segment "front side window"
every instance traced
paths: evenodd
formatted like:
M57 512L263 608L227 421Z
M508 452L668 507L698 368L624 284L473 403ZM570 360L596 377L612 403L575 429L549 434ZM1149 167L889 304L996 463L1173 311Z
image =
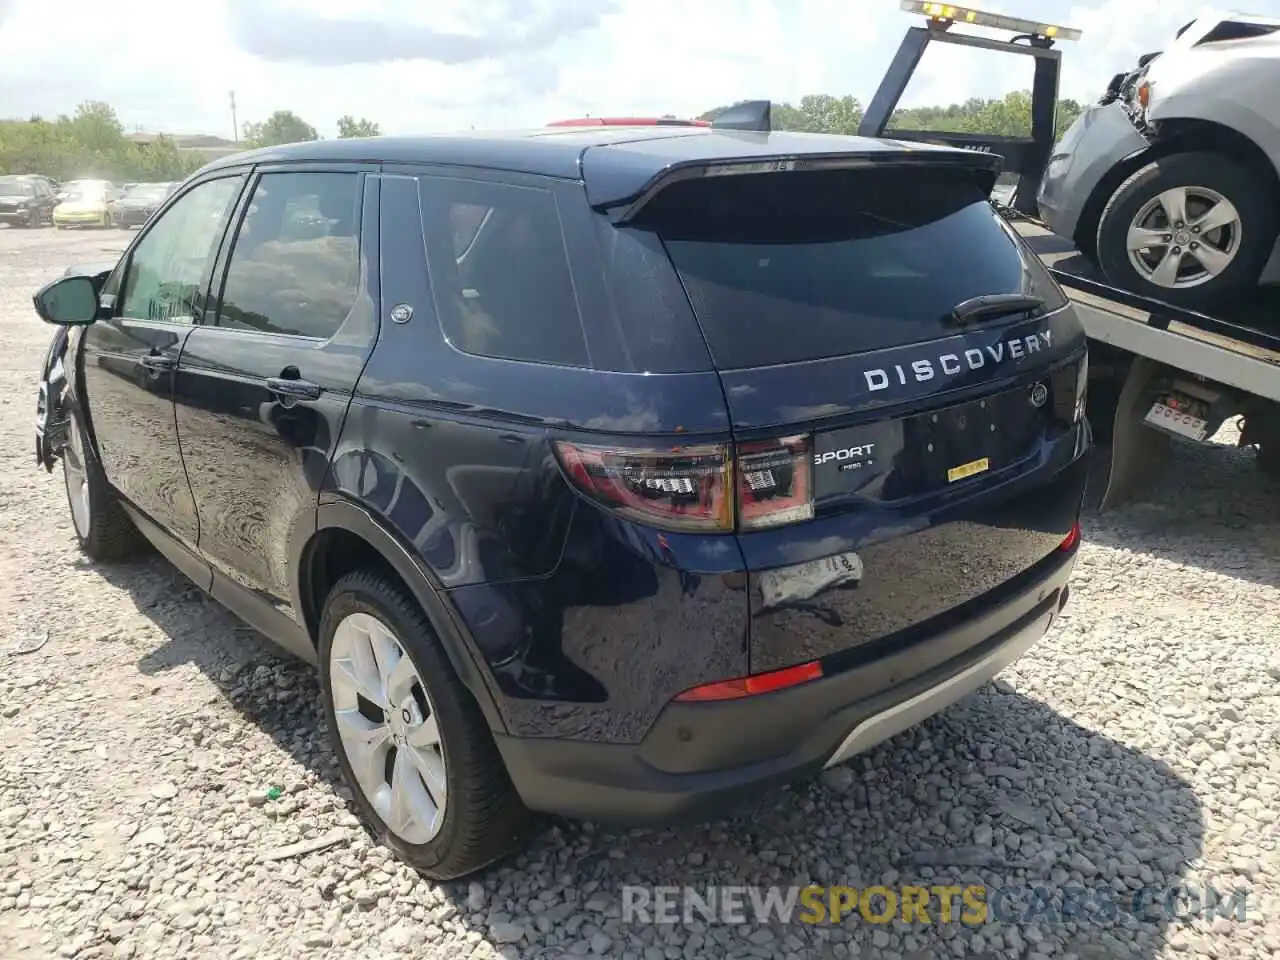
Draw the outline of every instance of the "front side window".
M238 192L242 178L228 177L204 182L187 193L159 217L134 248L124 281L118 312L124 318L191 324L203 310L204 278L223 228L228 211Z
M265 173L258 181L234 243L224 285L218 321L220 326L323 339L333 337L354 307L360 282L359 232L362 186L360 174L348 172Z

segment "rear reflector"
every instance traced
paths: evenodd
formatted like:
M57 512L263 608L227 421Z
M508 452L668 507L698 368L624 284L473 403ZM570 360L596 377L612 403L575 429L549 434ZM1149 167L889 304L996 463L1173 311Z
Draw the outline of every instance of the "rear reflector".
M585 494L624 515L660 528L678 531L730 532L735 529L758 530L811 519L814 515L812 479L812 445L808 436L791 436L773 440L732 445L726 444L632 448L557 441L553 444L570 480Z
M817 660L775 671L707 684L692 688L674 697L675 702L707 702L739 699L789 688L821 678L823 674L821 663Z
M1081 536L1081 531L1079 521L1077 520L1066 537L1061 542L1059 546L1059 550L1064 551L1069 551L1076 547L1080 540Z

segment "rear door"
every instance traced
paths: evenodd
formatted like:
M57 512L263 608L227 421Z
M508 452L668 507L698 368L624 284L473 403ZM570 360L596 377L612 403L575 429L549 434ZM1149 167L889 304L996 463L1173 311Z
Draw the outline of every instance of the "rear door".
M222 577L214 582L214 594L236 608L238 586L295 621L290 557L314 528L318 491L356 382L378 335L377 179L371 166L261 167L240 205L233 240L224 246L215 283L216 304L185 342L175 382L177 432L200 520L199 550Z
M740 475L739 540L754 582L751 670L756 673L867 644L911 629L974 601L1050 555L1071 527L1079 505L1074 486L1059 474L1076 455L1077 377L1084 350L1084 335L1059 288L990 205L982 181L965 168L932 169L918 165L695 178L672 184L650 202L634 225L657 230L687 292L724 386L735 437Z

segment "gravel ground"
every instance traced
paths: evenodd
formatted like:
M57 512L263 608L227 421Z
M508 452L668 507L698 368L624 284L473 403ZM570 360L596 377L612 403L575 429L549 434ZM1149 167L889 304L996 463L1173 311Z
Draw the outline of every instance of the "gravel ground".
M159 560L112 569L91 567L75 551L60 475L47 476L32 463L33 377L50 333L30 311L29 293L69 262L99 259L124 245L123 234L0 231L0 532L7 547L0 558L0 954L7 957L477 958L606 955L658 960L702 956L814 957L1259 957L1280 955L1280 802L1280 493L1254 470L1250 454L1227 447L1180 450L1167 480L1144 501L1087 522L1071 603L1049 637L991 687L812 786L769 795L723 822L666 831L613 831L587 824L547 822L525 855L469 884L437 885L421 880L370 843L349 811L321 730L316 683L308 669L283 659ZM960 883L1120 892L1148 885L1248 891L1245 917L1139 923L1124 918L955 925L623 924L621 885L838 884ZM294 855L280 848L317 837L335 844L323 852Z

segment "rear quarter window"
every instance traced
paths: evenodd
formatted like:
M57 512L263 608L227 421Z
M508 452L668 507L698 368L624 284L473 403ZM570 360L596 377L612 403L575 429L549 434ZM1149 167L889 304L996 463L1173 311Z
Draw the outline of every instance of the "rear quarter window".
M1022 293L1041 297L1049 311L1063 305L1066 298L1040 262L995 211L977 178L964 171L901 166L897 168L733 176L676 182L656 197L644 211L643 226L659 234L684 286L717 367L725 369L814 360L939 338L955 332L947 323L952 308L970 298L985 294Z
M427 255L435 304L445 337L455 348L478 356L573 366L589 366L589 357L556 200L548 189L426 175L419 180L427 242Z

